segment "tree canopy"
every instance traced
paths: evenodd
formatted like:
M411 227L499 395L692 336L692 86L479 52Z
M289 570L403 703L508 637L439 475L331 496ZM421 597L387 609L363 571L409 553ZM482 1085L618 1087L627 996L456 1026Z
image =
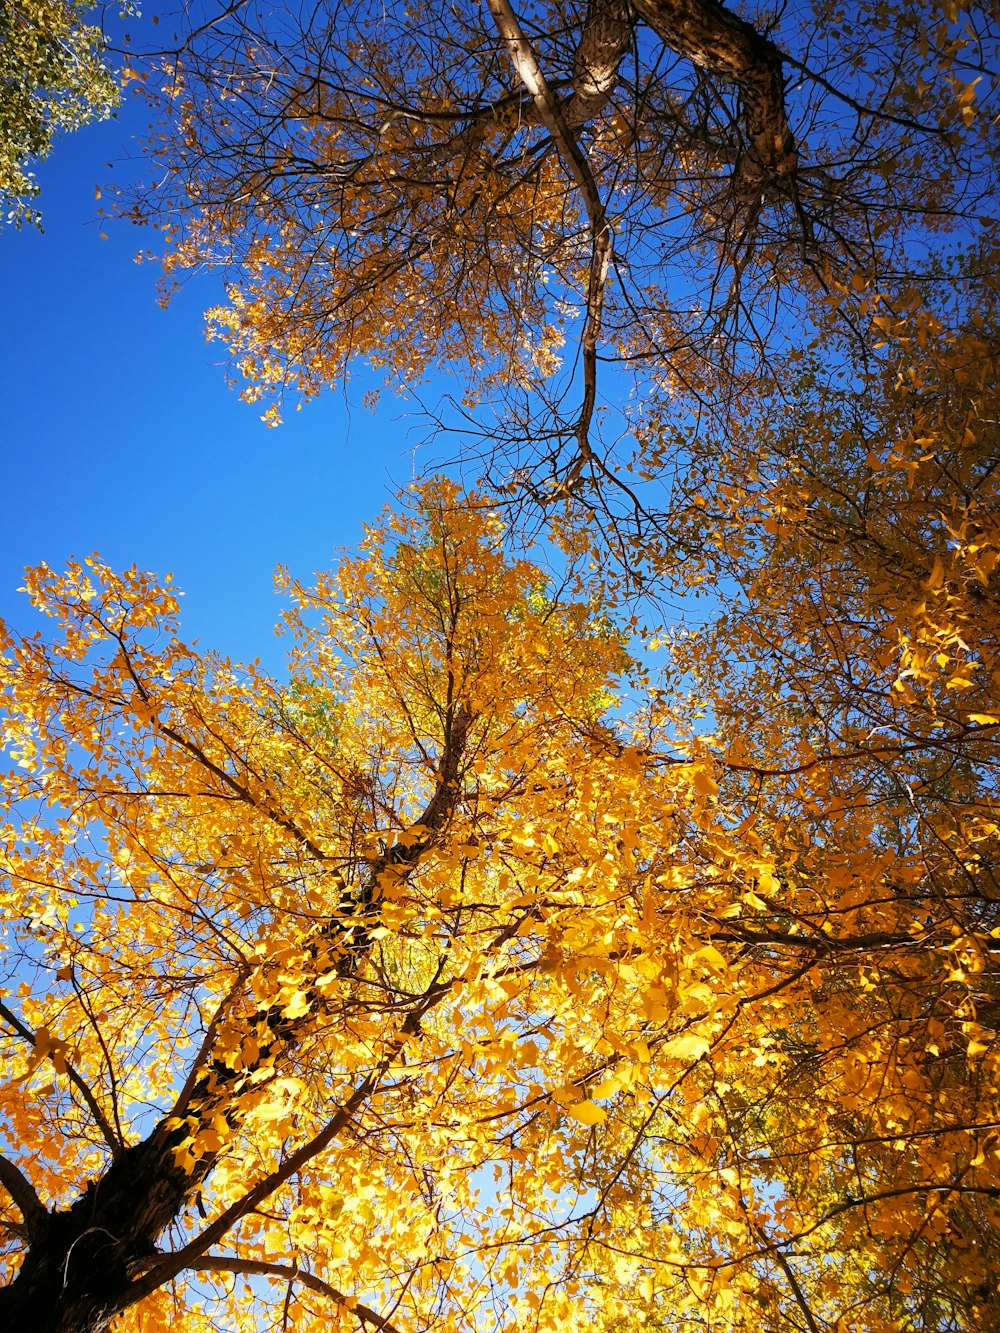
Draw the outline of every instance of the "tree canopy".
M101 30L85 21L92 6L79 0L6 0L0 15L0 206L8 223L38 222L40 214L31 202L40 191L30 167L49 153L55 134L112 114L119 101L118 87L103 57L104 43Z
M945 457L950 414L929 467L926 418L916 447L883 457L886 498L862 538L833 503L804 517L770 492L743 498L774 515L775 547L753 574L752 632L737 620L676 644L664 674L633 660L585 570L553 579L505 550L505 527L490 500L435 482L370 532L364 551L309 589L288 582L294 667L288 686L187 647L176 635L174 595L145 575L88 565L30 574L28 589L60 633L6 643L4 671L8 807L5 830L5 1118L18 1152L2 1161L8 1254L23 1258L0 1303L9 1326L47 1330L184 1327L577 1328L584 1318L599 1328L987 1328L997 1320L998 968L996 713L996 480L971 439ZM942 357L940 399L975 427L995 399L996 363ZM965 467L964 521L914 534ZM843 556L851 543L894 543L899 566ZM712 736L692 722L691 676L717 718ZM814 562L810 581L782 576L805 556Z
M229 300L210 313L213 329L229 343L252 398L318 391L364 359L410 388L430 367L457 366L466 400L502 401L482 424L491 445L517 446L517 464L537 466L545 489L602 478L619 433L637 424L597 372L616 364L636 372L643 392L723 409L809 327L826 328L833 298L844 326L863 338L873 291L896 306L937 277L960 283L968 233L996 235L997 24L989 6L927 3L840 4L811 0L773 11L750 5L745 19L713 0L511 4L503 0L408 7L365 2L280 9L242 5L187 38L147 86L168 107L168 129L149 149L170 168L132 201L133 216L162 221L167 230L169 275L204 264L229 275ZM601 400L617 404L603 425L593 417Z
M308 587L283 573L291 663L286 681L184 644L169 583L91 562L28 572L26 590L52 632L3 640L4 781L1 1210L7 1268L0 1317L35 1333L228 1329L653 1333L912 1333L1000 1329L1000 791L1000 456L997 335L996 14L984 3L726 9L712 0L473 5L357 5L198 13L144 80L171 117L154 152L170 167L126 206L164 229L168 276L208 263L226 269L228 300L211 314L256 397L317 391L366 358L407 389L440 362L464 375L469 487L440 475L413 486L336 569Z

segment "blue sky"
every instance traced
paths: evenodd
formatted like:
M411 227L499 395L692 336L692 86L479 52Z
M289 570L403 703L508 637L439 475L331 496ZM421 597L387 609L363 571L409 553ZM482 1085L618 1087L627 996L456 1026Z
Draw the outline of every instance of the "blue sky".
M23 597L16 593L24 566L44 560L54 567L97 551L107 563L173 573L184 596L184 635L243 659L257 656L279 671L285 652L270 630L280 611L270 577L279 561L301 578L334 562L336 548L357 541L362 526L413 473L413 451L424 432L404 401L385 397L376 420L362 404L362 384L349 397L330 393L270 431L260 420L260 407L245 405L226 383L225 348L204 341L201 311L218 299L219 289L209 277L189 283L165 312L156 302L157 266L134 262L150 235L122 223L101 223L94 189L111 178L128 179L133 132L146 121L134 99L114 122L85 128L58 141L50 158L38 168L45 232L0 230L0 458L6 498L0 530L0 616L20 628L30 624Z

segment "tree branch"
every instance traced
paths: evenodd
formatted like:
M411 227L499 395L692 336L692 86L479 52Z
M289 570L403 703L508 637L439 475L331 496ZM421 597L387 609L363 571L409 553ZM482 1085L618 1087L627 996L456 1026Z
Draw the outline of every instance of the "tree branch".
M584 383L584 398L575 428L579 452L566 477L564 487L571 490L586 463L594 456L588 436L596 399L597 347L602 323L604 296L612 251L612 235L601 196L587 157L568 127L561 105L551 90L539 65L531 43L524 35L509 0L486 0L499 34L506 44L516 72L531 96L541 119L552 136L562 161L579 189L590 225L592 250L586 300L587 314L581 342Z
M223 1238L234 1224L269 1196L330 1144L345 1127L354 1113L372 1094L391 1057L387 1058L355 1088L351 1096L319 1132L288 1157L277 1169L265 1176L221 1213L197 1236L179 1251L165 1255L142 1276L122 1290L116 1303L116 1309L123 1310L150 1294L184 1269L197 1267L197 1262L206 1250Z
M796 146L787 118L782 53L771 41L716 0L633 0L635 10L669 48L719 79L736 85L741 92L749 151L737 165L733 184L742 196L755 196L766 186L776 187L782 193L789 193L798 165Z
M71 1063L64 1057L62 1062L68 1079L84 1100L114 1157L120 1156L125 1146L115 1131L89 1086ZM37 1044L35 1034L0 1000L0 1015L22 1039L34 1048Z
M589 0L586 16L577 48L574 54L572 86L574 92L562 111L566 124L574 128L591 120L604 109L616 84L620 62L630 42L632 31L627 4L622 0Z
M398 1055L407 1037L418 1031L424 1014L451 989L451 982L433 982L419 1005L409 1014L378 1064L355 1089L350 1097L318 1133L285 1159L281 1165L260 1180L220 1214L197 1236L180 1250L164 1256L143 1275L120 1292L115 1303L115 1310L124 1310L157 1289L185 1268L197 1268L197 1262L206 1251L223 1238L238 1221L255 1208L329 1146L344 1129L358 1109L376 1093L381 1078Z
M779 1246L775 1246L773 1252L776 1259L787 1279L795 1300L802 1312L811 1333L820 1333L817 1323L800 1284L788 1259Z
M32 1184L16 1164L4 1156L0 1154L0 1181L18 1208L22 1215L29 1240L35 1240L48 1214Z
M399 1333L388 1318L380 1315L369 1307L348 1296L313 1274L282 1264L223 1256L203 1255L191 1265L191 1270L197 1272L216 1272L267 1276L271 1276L290 1282L297 1282L347 1309L365 1323L385 1333Z

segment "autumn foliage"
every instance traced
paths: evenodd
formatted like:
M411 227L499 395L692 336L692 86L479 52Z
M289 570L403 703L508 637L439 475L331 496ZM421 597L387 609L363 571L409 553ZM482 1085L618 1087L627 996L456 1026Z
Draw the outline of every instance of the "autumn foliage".
M1 220L19 227L27 222L39 225L40 213L33 203L40 190L32 168L47 155L57 134L112 115L119 102L118 89L105 57L105 42L100 28L87 20L94 18L84 0L6 0L0 19L0 206L4 211Z
M362 356L404 377L451 360L499 414L491 483L465 488L442 476L414 485L336 568L307 587L282 571L290 667L282 680L184 644L170 581L90 562L26 575L45 633L4 636L0 1210L6 1268L0 1324L32 1333L309 1330L655 1333L971 1333L1000 1328L1000 600L1000 469L994 152L985 121L997 84L981 71L996 30L984 8L878 5L854 31L832 5L754 25L709 0L514 9L335 7L261 26L240 6L178 48L154 94L174 104L168 268L175 273L221 252L236 276L214 316L259 397L290 383L310 394ZM609 358L629 366L641 388L620 410L601 402ZM673 260L688 266L675 305L663 298ZM559 378L560 349L575 340L576 374Z
M748 638L741 685L720 676L712 737L636 662L579 571L557 589L539 567L506 553L504 525L488 500L437 482L369 533L363 552L309 589L289 583L294 644L289 685L188 649L177 636L173 593L134 571L120 577L97 564L32 574L27 588L59 634L7 644L5 676L8 807L5 862L8 977L5 1112L24 1175L11 1181L7 1236L24 1267L0 1299L25 1328L95 1327L122 1311L122 1328L170 1328L180 1298L191 1330L223 1317L248 1330L293 1317L295 1327L487 1327L527 1319L541 1328L658 1326L775 1327L798 1308L818 1327L986 1326L996 1291L987 1238L997 1226L995 802L988 774L996 683L974 679L991 668L939 642L996 554L996 536L935 558L893 628L850 657L859 696L827 694L813 717L802 703L812 635L834 633L808 585L800 598L786 675ZM720 651L712 640L679 648L684 679ZM822 520L809 516L782 539L822 545ZM127 1185L133 1170L158 1183L153 1195Z

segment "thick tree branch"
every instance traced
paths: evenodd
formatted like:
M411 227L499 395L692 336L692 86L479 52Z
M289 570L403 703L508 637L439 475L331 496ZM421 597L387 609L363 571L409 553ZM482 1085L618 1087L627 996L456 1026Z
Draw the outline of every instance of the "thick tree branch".
M255 1062L237 1071L207 1036L198 1058L201 1074L185 1084L186 1098L142 1142L125 1149L118 1142L85 1084L88 1103L116 1151L114 1162L69 1208L45 1215L44 1233L32 1238L17 1277L0 1291L0 1319L32 1319L33 1333L60 1333L67 1328L103 1332L112 1317L169 1279L227 1233L231 1226L327 1147L372 1094L406 1038L418 1031L423 1014L448 991L451 983L434 981L414 1007L380 1062L320 1132L220 1216L185 1249L150 1266L156 1240L214 1169L222 1149L202 1149L185 1171L175 1156L196 1135L206 1118L221 1112L232 1130L242 1121L237 1094L252 1073L275 1074L331 1002L315 985L316 975L304 986L310 1002L301 1017L287 1018L280 1000L260 1008L241 1020L260 1048ZM340 975L350 977L372 944L368 928L379 911L380 877L389 871L402 878L411 874L451 821L461 793L461 768L473 715L466 703L450 701L445 714L442 747L434 788L409 838L370 863L366 878L348 907L343 902L304 945L303 962L317 973L331 951L340 951ZM154 722L158 730L243 800L266 815L322 861L329 859L280 810L259 800L252 790L173 728ZM0 1013L23 1039L34 1045L34 1035L0 1002ZM146 691L125 652L125 658L135 689Z
M121 1291L116 1302L116 1309L124 1310L155 1290L183 1270L197 1267L197 1261L213 1245L221 1241L236 1222L249 1213L333 1142L350 1121L355 1111L366 1102L375 1090L392 1057L388 1055L355 1089L351 1096L319 1132L288 1157L276 1170L265 1176L213 1220L200 1234L180 1250L164 1256L142 1276Z
M258 1206L330 1145L346 1127L356 1111L377 1093L382 1077L399 1054L408 1037L416 1033L426 1012L450 991L451 983L434 981L393 1038L379 1063L355 1089L351 1096L321 1130L220 1214L197 1236L179 1251L165 1256L147 1272L119 1294L115 1308L121 1310L128 1308L186 1268L197 1268L197 1262L204 1253L223 1238L238 1221Z
M192 1094L216 1044L219 1027L225 1015L229 1012L239 990L244 984L247 978L242 970L231 988L218 1005L207 1026L206 1032L196 1056L191 1065L184 1083L177 1097L170 1113L171 1117L180 1116L185 1112Z
M498 31L507 46L515 70L531 96L541 119L552 136L562 161L578 187L589 222L592 245L586 304L587 313L581 344L584 384L584 399L575 429L579 453L563 483L570 490L593 455L589 439L589 430L596 401L597 348L601 329L605 291L613 246L611 230L602 199L588 159L567 124L562 107L546 81L531 44L522 32L519 22L508 0L486 0Z
M397 844L372 862L364 883L353 891L341 880L342 894L336 915L330 917L304 946L307 958L316 972L321 958L328 952L339 953L337 972L343 978L351 977L371 946L369 928L378 914L382 878L391 873L397 880L408 876L451 819L460 793L459 776L473 714L462 704L452 709L447 720L435 787L408 840ZM314 1026L317 1016L330 1009L330 1000L315 986L316 976L304 989L309 1005L300 1018L287 1018L280 1003L264 1006L243 1019L244 1028L258 1043L258 1059L236 1071L225 1058L212 1056L208 1036L198 1057L205 1070L197 1079L189 1078L173 1112L163 1124L182 1115L201 1121L228 1102L235 1088L243 1084L251 1074L260 1074L270 1068L273 1076L307 1031ZM197 1170L202 1178L218 1156L208 1152Z
M540 67L532 45L523 33L516 15L507 0L486 0L499 34L506 45L517 75L531 96L540 118L554 140L560 156L580 191L592 229L596 231L604 222L604 209L587 157L568 128L560 103L550 88Z
M473 721L473 715L467 704L461 703L451 709L446 720L441 756L438 765L438 776L433 793L414 827L425 831L422 837L408 847L398 846L384 858L380 858L372 870L376 874L390 861L396 864L415 862L421 851L428 847L430 837L443 831L453 815L459 794L459 774L467 743L469 730Z
M628 5L622 0L590 0L578 45L574 55L572 86L573 92L563 109L564 122L571 128L587 123L604 110L617 82L620 63L630 43L632 33Z
M7 1191L21 1213L29 1240L36 1239L47 1216L47 1212L32 1184L16 1164L0 1154L0 1183Z
M714 76L738 87L742 96L748 151L737 165L734 184L741 195L749 197L769 188L790 194L797 167L797 149L787 117L781 52L771 41L716 0L632 0L636 11L669 48Z

